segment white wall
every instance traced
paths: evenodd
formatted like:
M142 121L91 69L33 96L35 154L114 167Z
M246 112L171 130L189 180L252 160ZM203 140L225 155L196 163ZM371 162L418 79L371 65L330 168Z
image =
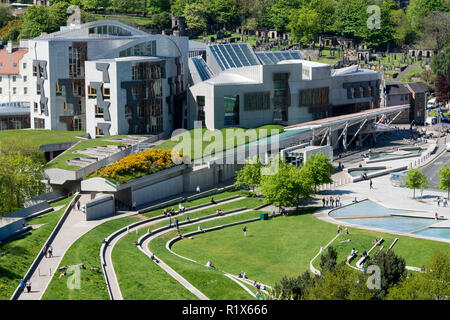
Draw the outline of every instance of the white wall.
M177 176L154 184L136 189L132 190L132 198L134 202L135 200L137 206L164 198L172 196L183 192L183 175Z

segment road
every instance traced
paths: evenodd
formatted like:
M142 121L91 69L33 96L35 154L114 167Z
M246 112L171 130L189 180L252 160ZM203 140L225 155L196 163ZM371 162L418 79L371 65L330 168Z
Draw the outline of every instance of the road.
M435 187L437 186L439 182L438 171L442 166L446 164L449 165L450 163L450 152L446 151L444 151L444 153L439 156L436 160L427 166L421 169L421 170L428 178L431 184L430 190L431 189L438 190L440 190Z

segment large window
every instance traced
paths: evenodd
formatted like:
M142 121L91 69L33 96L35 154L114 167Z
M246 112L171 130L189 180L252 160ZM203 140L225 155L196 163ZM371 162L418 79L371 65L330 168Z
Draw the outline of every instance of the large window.
M252 111L265 110L270 109L270 92L260 92L256 93L246 93L244 96L244 111Z
M224 125L226 126L239 125L239 95L228 95L224 96Z
M274 112L274 121L288 121L288 115L287 110L290 105L290 93L288 80L290 73L273 73L273 84L274 94L273 98Z
M313 89L301 90L299 92L299 106L303 106L322 105L329 104L329 89L330 88L327 87L323 88L317 88Z
M73 78L80 77L82 76L81 55L81 47L71 47L73 46L69 47L69 76Z
M205 118L205 109L204 111L205 105L205 96L197 96L197 119L198 121L202 121L202 124L204 124Z

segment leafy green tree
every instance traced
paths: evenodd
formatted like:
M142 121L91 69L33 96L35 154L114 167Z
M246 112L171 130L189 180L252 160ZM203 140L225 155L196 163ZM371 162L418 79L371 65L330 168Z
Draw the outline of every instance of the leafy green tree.
M187 4L184 9L184 14L186 21L187 27L194 30L199 31L206 31L207 27L207 20L208 12L207 7L200 3L194 3L190 4Z
M303 7L300 9L294 10L296 9L291 10L291 14L289 17L289 22L288 27L290 30L293 37L294 41L307 45L316 38L320 31L320 21L318 13L313 9L307 7Z
M423 19L429 14L434 11L444 11L448 12L449 8L449 2L446 0L411 0L406 12L407 12L407 16L413 30L417 32L422 31L423 25Z
M439 51L445 47L445 46L450 44L450 13L446 12L436 11L431 13L426 17L422 21L423 26L423 30L422 35L420 41L420 45L424 48L434 49Z
M450 256L447 251L439 250L435 250L432 257L427 263L424 272L416 272L409 276L404 280L392 287L386 297L387 300L447 300L450 295L450 287L448 284L450 281Z
M20 138L13 136L9 137L1 138L0 145L0 156L7 156L11 153L19 153L24 156L29 157L37 164L43 165L45 163L45 159L44 152L40 151L38 146L34 144L29 140Z
M196 0L173 0L175 1L171 2L171 8L170 10L177 16L183 16L186 5L191 4L196 2Z
M343 262L338 264L333 271L326 271L321 274L321 276L315 277L313 284L308 290L305 299L310 300L367 300L372 298L372 292L367 288L365 280L365 275L356 273Z
M260 161L259 156L253 160L248 160L242 169L238 171L236 177L235 186L244 186L251 187L254 193L255 187L260 186L261 180L261 171L262 165Z
M410 189L414 189L413 198L415 198L415 190L417 189L421 189L423 190L428 183L428 179L426 175L417 169L412 169L408 171L405 181L405 186Z
M165 13L169 15L170 17L170 10L171 4L169 0L147 0L147 12L150 14Z
M267 23L268 12L270 12L270 9L274 3L274 0L248 0L246 1L239 1L238 10L238 16L244 17L244 21L243 26L248 30L255 30L259 27L268 26Z
M405 260L401 257L396 255L394 251L390 250L382 250L376 252L374 256L368 258L365 263L366 267L371 265L375 265L380 268L381 284L381 288L374 291L374 297L378 299L382 299L386 294L391 287L396 284L403 280L406 275L406 265Z
M67 19L69 16L69 14L67 14L67 9L69 6L69 4L64 2L60 2L58 3L53 5L49 7L48 8L48 26L46 30L45 31L50 33L51 32L55 32L60 30L60 26L66 25L67 23Z
M164 11L152 15L151 22L152 27L156 28L160 30L168 28L170 28L171 24L171 16L168 12Z
M39 36L42 32L46 32L48 28L49 22L48 9L44 6L30 6L27 10L23 18L23 22L20 33L19 38L30 39Z
M0 216L19 209L23 207L24 200L31 197L36 196L44 192L45 188L41 181L44 177L42 167L39 163L34 162L32 158L25 156L18 152L11 152L7 155L0 155L0 163L3 163L0 167Z
M285 276L281 279L280 283L276 283L273 289L272 296L276 297L277 300L301 300L306 294L309 287L311 287L314 281L314 278L309 271L305 271L304 273L297 277L289 277Z
M298 201L298 192L296 179L293 178L291 169L292 165L288 165L280 160L275 159L269 166L267 169L277 171L274 174L262 175L261 180L261 192L265 197L267 201L279 207L297 205Z
M319 33L322 34L331 32L335 32L334 27L336 4L336 0L310 0L309 4L309 8L313 10L317 13L318 17L318 23Z
M447 190L448 195L447 196L448 199L450 199L450 166L448 165L443 165L438 172L438 173L440 180L438 186L441 190Z
M366 29L366 23L368 15L367 16L366 10L369 5L367 0L338 0L335 13L335 28L338 33L344 37L348 37L362 39L364 38Z
M238 9L235 0L212 0L209 9L209 15L213 23L217 23L221 25L227 26L235 24L238 20Z
M331 178L334 168L331 163L331 160L321 152L320 152L315 155L311 155L307 160L304 167L307 173L311 178L313 182L314 192L318 191L317 190L317 186L324 184L331 183L333 182L332 178Z
M267 19L270 24L269 27L273 28L280 32L284 32L287 29L292 8L293 9L298 9L302 6L303 2L302 0L275 0L273 5L268 9L267 14Z
M81 2L82 4L82 8L87 9L97 9L110 7L112 2L110 1L112 0L82 0Z
M322 254L321 256L320 267L323 273L324 272L332 272L336 270L337 260L337 251L333 246L329 246L326 252L327 253Z
M4 4L0 4L0 28L8 24L8 22L14 18L12 14L12 10L10 6Z
M384 0L380 8L380 17L381 19L379 28L368 28L367 23L367 19L369 19L369 14L365 12L367 18L364 24L363 29L364 34L363 38L369 47L386 48L393 44L394 44L394 24L392 18L391 11L398 8L397 4L392 0Z
M434 56L433 57L431 63L431 67L433 71L436 76L443 75L445 75L450 69L450 45L449 45L441 52Z
M417 35L412 29L404 11L404 10L400 9L390 11L391 16L391 20L394 27L394 32L393 37L397 45L401 47L405 45L412 44L415 39Z

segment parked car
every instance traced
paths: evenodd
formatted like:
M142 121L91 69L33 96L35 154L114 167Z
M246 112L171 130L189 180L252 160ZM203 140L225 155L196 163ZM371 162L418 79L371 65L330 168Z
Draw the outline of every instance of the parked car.
M449 153L450 149L450 142L447 142L446 147L446 149Z

